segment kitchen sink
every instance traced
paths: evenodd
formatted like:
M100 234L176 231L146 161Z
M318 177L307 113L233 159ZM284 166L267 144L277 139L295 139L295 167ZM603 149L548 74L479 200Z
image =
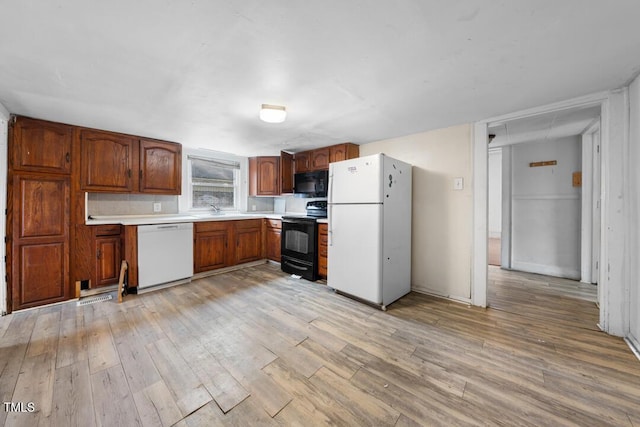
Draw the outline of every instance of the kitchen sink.
M224 212L208 212L204 213L193 213L189 215L198 218L204 218L217 217L224 216L227 214Z

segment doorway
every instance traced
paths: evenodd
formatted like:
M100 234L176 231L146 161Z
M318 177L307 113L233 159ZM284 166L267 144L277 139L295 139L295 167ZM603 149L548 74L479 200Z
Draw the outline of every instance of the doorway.
M593 222L599 231L599 221L592 208L590 200L582 201L581 175L592 186L587 189L592 196L599 195L599 176L593 177L594 168L585 168L581 157L592 166L594 162L599 166L599 158L590 159L582 153L582 141L589 130L591 141L600 136L592 128L594 123L598 123L601 112L600 102L590 104L527 115L497 122L487 122L482 130L487 135L486 166L487 186L485 195L487 204L486 265L516 270L584 281L581 266L585 251L581 244L584 239L584 225L591 231ZM538 178L531 179L530 167L536 166L534 159L523 167L522 152L535 156L543 156L539 160L543 162L559 155L564 170L560 170L558 165L547 170L546 179L559 172L563 174L563 188L556 191L543 190L541 195L534 190L529 194L523 193L521 179L515 199L510 187L517 167L529 174L528 183L535 182ZM556 232L551 231L546 237L541 230L536 231L525 221L512 221L512 215L529 215L529 221L543 215L545 206L554 213L572 211L569 216L548 228L556 227ZM523 262L523 254L536 252L530 245L538 245L538 255L556 255L547 263ZM562 147L570 147L570 156L560 153L552 144L557 141L562 142ZM595 252L599 253L599 241L590 238L589 257ZM568 227L573 227L571 235L557 238L560 231ZM544 150L539 149L545 144L555 154L545 157ZM594 219L588 224L582 224L585 216ZM502 216L502 229L494 224ZM500 260L496 255L497 248L501 248ZM576 159L573 164L567 166L567 160ZM489 267L488 272L495 272L495 267ZM501 184L496 176L505 178ZM577 289L581 283L576 281L574 285ZM496 208L497 204L502 204L502 210ZM567 176L571 186L566 187ZM536 141L541 142L540 146L533 145ZM528 233L529 240L522 238ZM512 168L514 158L517 165ZM594 239L599 237L593 232ZM488 279L487 290L491 283ZM546 246L542 243L547 238Z

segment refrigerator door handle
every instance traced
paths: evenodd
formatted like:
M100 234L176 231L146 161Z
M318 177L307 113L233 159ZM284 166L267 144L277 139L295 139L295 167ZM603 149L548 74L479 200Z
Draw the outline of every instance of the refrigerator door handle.
M328 229L328 246L332 246L332 219L331 221L332 216L331 211L332 213L333 205L329 204L328 207L328 216L329 220Z

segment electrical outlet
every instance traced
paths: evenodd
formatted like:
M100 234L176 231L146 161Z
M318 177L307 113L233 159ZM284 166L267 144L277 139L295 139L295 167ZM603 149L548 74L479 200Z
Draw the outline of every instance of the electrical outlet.
M256 211L256 205L252 205L252 211Z
M153 205L153 212L156 213L161 212L161 203L159 202L154 202Z

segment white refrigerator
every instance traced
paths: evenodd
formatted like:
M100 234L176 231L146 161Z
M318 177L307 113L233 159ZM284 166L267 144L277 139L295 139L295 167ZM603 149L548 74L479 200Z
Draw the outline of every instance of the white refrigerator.
M328 245L328 270L327 285L337 291L379 306L385 311L388 305L410 292L411 284L411 225L412 171L410 165L381 153L329 164L328 214L329 220Z

